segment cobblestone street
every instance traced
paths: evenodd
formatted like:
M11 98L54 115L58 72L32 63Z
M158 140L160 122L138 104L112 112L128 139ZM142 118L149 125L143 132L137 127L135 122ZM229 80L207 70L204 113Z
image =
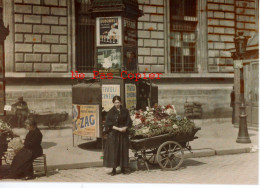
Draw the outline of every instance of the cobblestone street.
M53 172L49 172L47 177L38 177L32 181L41 182L104 182L131 183L168 183L191 184L258 184L258 153L246 153L248 154L243 154L219 156L207 157L191 159L186 159L179 170L175 171L162 171L157 166L150 170L150 172L141 170L125 175L119 174L113 177L109 175L110 169L99 167L82 169L64 170ZM117 172L121 172L119 168Z

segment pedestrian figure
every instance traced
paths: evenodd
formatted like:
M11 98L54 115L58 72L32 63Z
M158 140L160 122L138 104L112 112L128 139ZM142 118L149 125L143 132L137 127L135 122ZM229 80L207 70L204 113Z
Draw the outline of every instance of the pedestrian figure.
M12 107L14 107L16 116L17 117L18 125L19 128L24 127L24 122L26 119L28 115L29 110L26 102L24 100L23 102L23 97L19 97L17 102L14 104L12 104Z
M230 105L231 108L232 106L232 124L234 124L235 118L235 96L234 85L231 93L230 96L231 100Z
M32 119L27 119L25 122L26 127L29 131L26 136L25 140L23 141L24 145L22 149L18 151L16 155L14 157L8 174L3 178L14 179L21 178L27 180L32 179L34 178L33 169L33 160L43 154L43 151L41 145L42 139L42 135L41 131L37 128L37 126L36 122Z
M114 103L114 107L111 108L108 113L106 118L105 127L105 131L108 132L104 153L104 159L103 164L105 167L109 167L113 169L112 170L111 174L112 176L116 175L116 169L119 165L121 169L121 173L125 174L126 173L125 169L128 167L129 155L129 139L128 135L129 129L132 125L132 121L130 117L129 111L124 107L121 104L121 98L118 96L114 96L112 102Z

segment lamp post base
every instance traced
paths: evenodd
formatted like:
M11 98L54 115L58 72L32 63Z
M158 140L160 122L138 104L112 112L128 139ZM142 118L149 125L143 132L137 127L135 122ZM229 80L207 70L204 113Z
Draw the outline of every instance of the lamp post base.
M236 141L238 143L251 143L251 141L249 137L238 137Z
M238 136L236 142L239 143L251 143L251 141L249 137L247 125L247 115L241 114L239 120L239 131ZM245 107L242 105L240 108L240 109L245 110ZM244 112L243 110L242 112Z

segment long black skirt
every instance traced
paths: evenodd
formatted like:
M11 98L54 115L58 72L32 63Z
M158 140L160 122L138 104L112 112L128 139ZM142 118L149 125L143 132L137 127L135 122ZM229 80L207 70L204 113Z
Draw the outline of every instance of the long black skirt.
M33 163L32 151L26 148L22 148L15 156L13 160L9 171L9 175L7 176L15 178L19 178L27 176L33 176L33 167L32 163Z
M129 155L129 141L128 136L127 134L123 134L116 131L111 131L110 133L109 131L108 137L106 140L104 154L103 166L113 168L115 168L119 166L122 168L124 168L128 167Z

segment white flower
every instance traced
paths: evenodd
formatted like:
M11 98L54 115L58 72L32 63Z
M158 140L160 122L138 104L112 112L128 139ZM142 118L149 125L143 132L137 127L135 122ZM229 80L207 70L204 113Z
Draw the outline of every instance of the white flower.
M169 115L171 115L176 114L176 110L171 108L168 109L164 112Z
M135 119L135 114L133 115L131 115L131 120L134 121Z
M149 107L147 105L146 110L146 111L150 111Z
M172 127L175 129L179 128L178 127L175 123Z
M142 131L143 135L144 134L149 132L149 128L145 127L147 128L143 128Z
M134 126L138 125L142 123L140 119L135 119L134 118L133 123Z

